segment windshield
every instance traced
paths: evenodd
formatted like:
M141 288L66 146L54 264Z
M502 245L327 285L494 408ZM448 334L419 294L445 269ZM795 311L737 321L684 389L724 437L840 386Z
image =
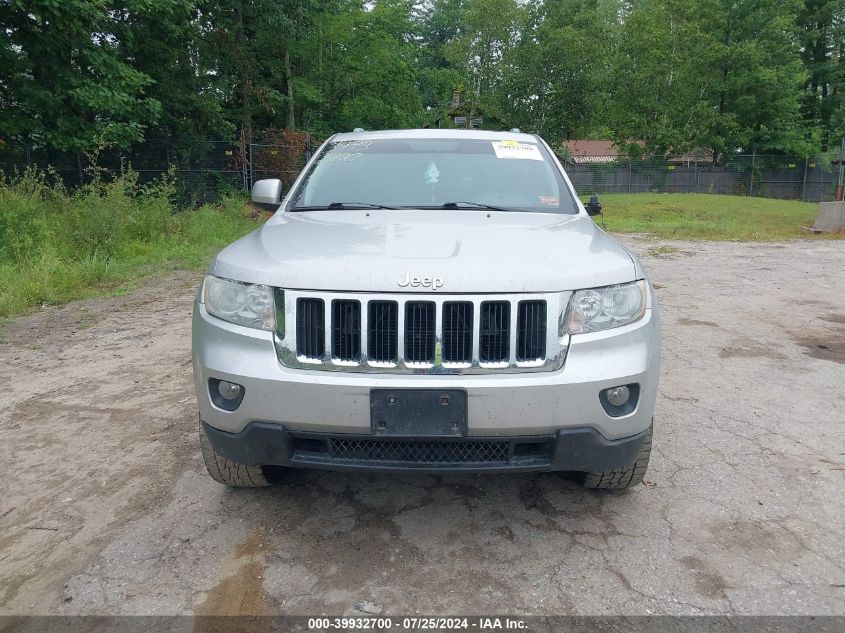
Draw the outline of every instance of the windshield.
M547 150L540 143L528 142L438 138L434 139L382 139L331 142L325 147L293 195L290 211L327 208L418 208L487 209L574 214L578 212L576 203Z

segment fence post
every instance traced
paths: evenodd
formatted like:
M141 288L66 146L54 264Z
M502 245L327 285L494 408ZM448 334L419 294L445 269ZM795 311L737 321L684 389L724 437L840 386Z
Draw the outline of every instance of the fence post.
M240 154L242 162L241 172L242 174L242 184L245 190L249 193L250 189L248 179L248 167L246 163L247 161L247 147L245 147L243 143L241 143Z
M803 173L801 194L800 198L803 202L806 198L806 186L808 167L808 157L805 157L805 160Z
M841 201L845 200L845 183L843 180L843 175L845 172L845 163L842 162L845 160L845 137L843 137L841 143L839 160L838 180L836 194L836 201Z
M249 183L248 192L252 190L252 186L254 185L253 157L253 143L250 142L248 146L248 152L249 174Z
M749 197L753 196L754 173L756 162L756 149L752 155L751 171L750 175L749 192Z
M631 194L632 167L632 159L630 155L628 158L628 176L627 193Z
M697 193L698 189L699 182L698 163L699 165L697 158L694 162L694 189L693 193Z

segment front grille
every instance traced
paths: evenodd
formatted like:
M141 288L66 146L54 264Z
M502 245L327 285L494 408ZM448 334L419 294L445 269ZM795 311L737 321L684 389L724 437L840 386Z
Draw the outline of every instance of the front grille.
M510 442L493 440L461 441L427 441L360 439L345 439L331 438L330 443L330 453L336 459L378 462L396 462L430 464L447 463L478 463L507 462L510 451Z
M531 361L541 359L545 356L546 338L546 303L542 301L524 301L519 303L517 327L517 351L516 358L520 361Z
M444 362L455 363L468 363L472 361L473 304L469 302L446 302L443 306L443 333L442 356Z
M361 305L359 301L347 300L333 300L332 305L332 354L334 358L347 361L356 361L360 359L361 315Z
M510 336L510 306L509 302L495 301L481 303L480 361L485 362L500 362L508 360L509 356Z
M299 298L297 302L297 348L299 355L311 359L319 359L325 354L324 311L324 302L320 299Z
M369 301L368 327L368 355L370 359L379 362L393 362L397 361L398 331L398 304L394 301Z
M407 302L405 306L405 358L407 362L418 363L433 363L435 351L435 304L431 302Z
M459 298L448 295L428 295L286 291L280 312L295 326L286 337L284 329L276 334L276 348L282 365L306 369L399 373L438 373L445 374L532 371L547 371L561 367L569 340L557 334L558 317L568 304L569 293L544 293L509 296L499 295L471 295Z

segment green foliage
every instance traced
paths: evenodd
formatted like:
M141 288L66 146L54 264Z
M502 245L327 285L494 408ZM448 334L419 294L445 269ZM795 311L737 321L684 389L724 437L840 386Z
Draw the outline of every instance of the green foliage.
M605 122L608 94L612 87L607 69L611 62L615 3L584 0L566 0L527 7L521 40L505 58L505 64L514 70L505 74L506 97L504 106L516 126L537 131L554 144L567 139L587 137L592 129Z
M611 119L618 140L644 139L648 151L663 152L705 148L718 155L739 150L745 153L779 152L801 154L809 150L799 108L804 76L795 35L795 21L799 5L796 1L762 0L646 0L636 3L620 28L615 81L617 98L612 100Z
M28 172L10 184L0 178L0 261L23 262L37 254L49 238L50 232L46 208L55 201L57 192L47 184L45 175L35 172Z
M802 60L806 69L807 77L802 102L803 116L812 129L812 139L824 150L836 148L837 142L845 133L845 92L842 87L845 80L845 5L842 0L805 0L798 16L797 22Z
M0 49L0 135L40 140L52 148L63 150L91 149L104 144L128 145L142 138L144 127L157 118L161 103L146 96L143 90L153 82L150 77L119 58L118 43L109 35L110 7L101 0L29 0L14 0L0 4L0 25L4 33ZM145 12L149 2L129 0L120 4L129 12Z
M146 138L260 140L265 129L301 129L323 136L358 126L373 128L418 126L447 111L455 88L489 121L541 133L556 145L570 138L611 138L621 145L644 141L643 152L658 154L704 148L717 157L739 152L804 154L836 146L845 129L845 7L842 0L414 0L32 0L0 1L0 27L6 37L0 43L0 140L9 145L80 153L111 145L127 147Z
M0 181L0 316L18 313L42 303L56 303L111 289L122 283L164 268L175 266L203 267L214 251L258 226L258 222L246 215L244 201L239 197L224 198L219 204L178 212L172 204L173 186L168 178L141 186L134 172L129 171L110 182L95 181L71 193L42 173L29 171L13 179Z

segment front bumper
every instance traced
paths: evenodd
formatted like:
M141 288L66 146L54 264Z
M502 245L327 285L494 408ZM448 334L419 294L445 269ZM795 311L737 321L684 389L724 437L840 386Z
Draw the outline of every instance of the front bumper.
M607 331L572 336L564 365L559 370L533 373L459 375L362 374L288 368L279 363L271 333L234 325L209 315L202 303L196 301L193 322L193 367L200 417L211 429L238 435L252 423L269 423L282 426L289 433L371 435L370 391L374 388L397 389L415 388L466 389L468 401L467 438L492 437L558 436L561 430L592 428L603 440L617 440L638 436L651 425L658 383L660 352L658 309L650 307L641 322ZM635 410L621 417L609 417L599 401L600 390L631 383L639 385L639 399ZM210 378L233 381L245 387L243 403L231 413L212 404L207 383Z
M636 458L648 431L621 440L607 440L591 428L561 429L553 435L483 438L476 437L432 439L386 438L363 435L325 434L292 432L279 424L253 421L239 433L228 433L203 423L204 429L217 453L235 462L253 466L283 466L352 471L439 473L444 471L474 473L549 471L602 472L627 468Z

